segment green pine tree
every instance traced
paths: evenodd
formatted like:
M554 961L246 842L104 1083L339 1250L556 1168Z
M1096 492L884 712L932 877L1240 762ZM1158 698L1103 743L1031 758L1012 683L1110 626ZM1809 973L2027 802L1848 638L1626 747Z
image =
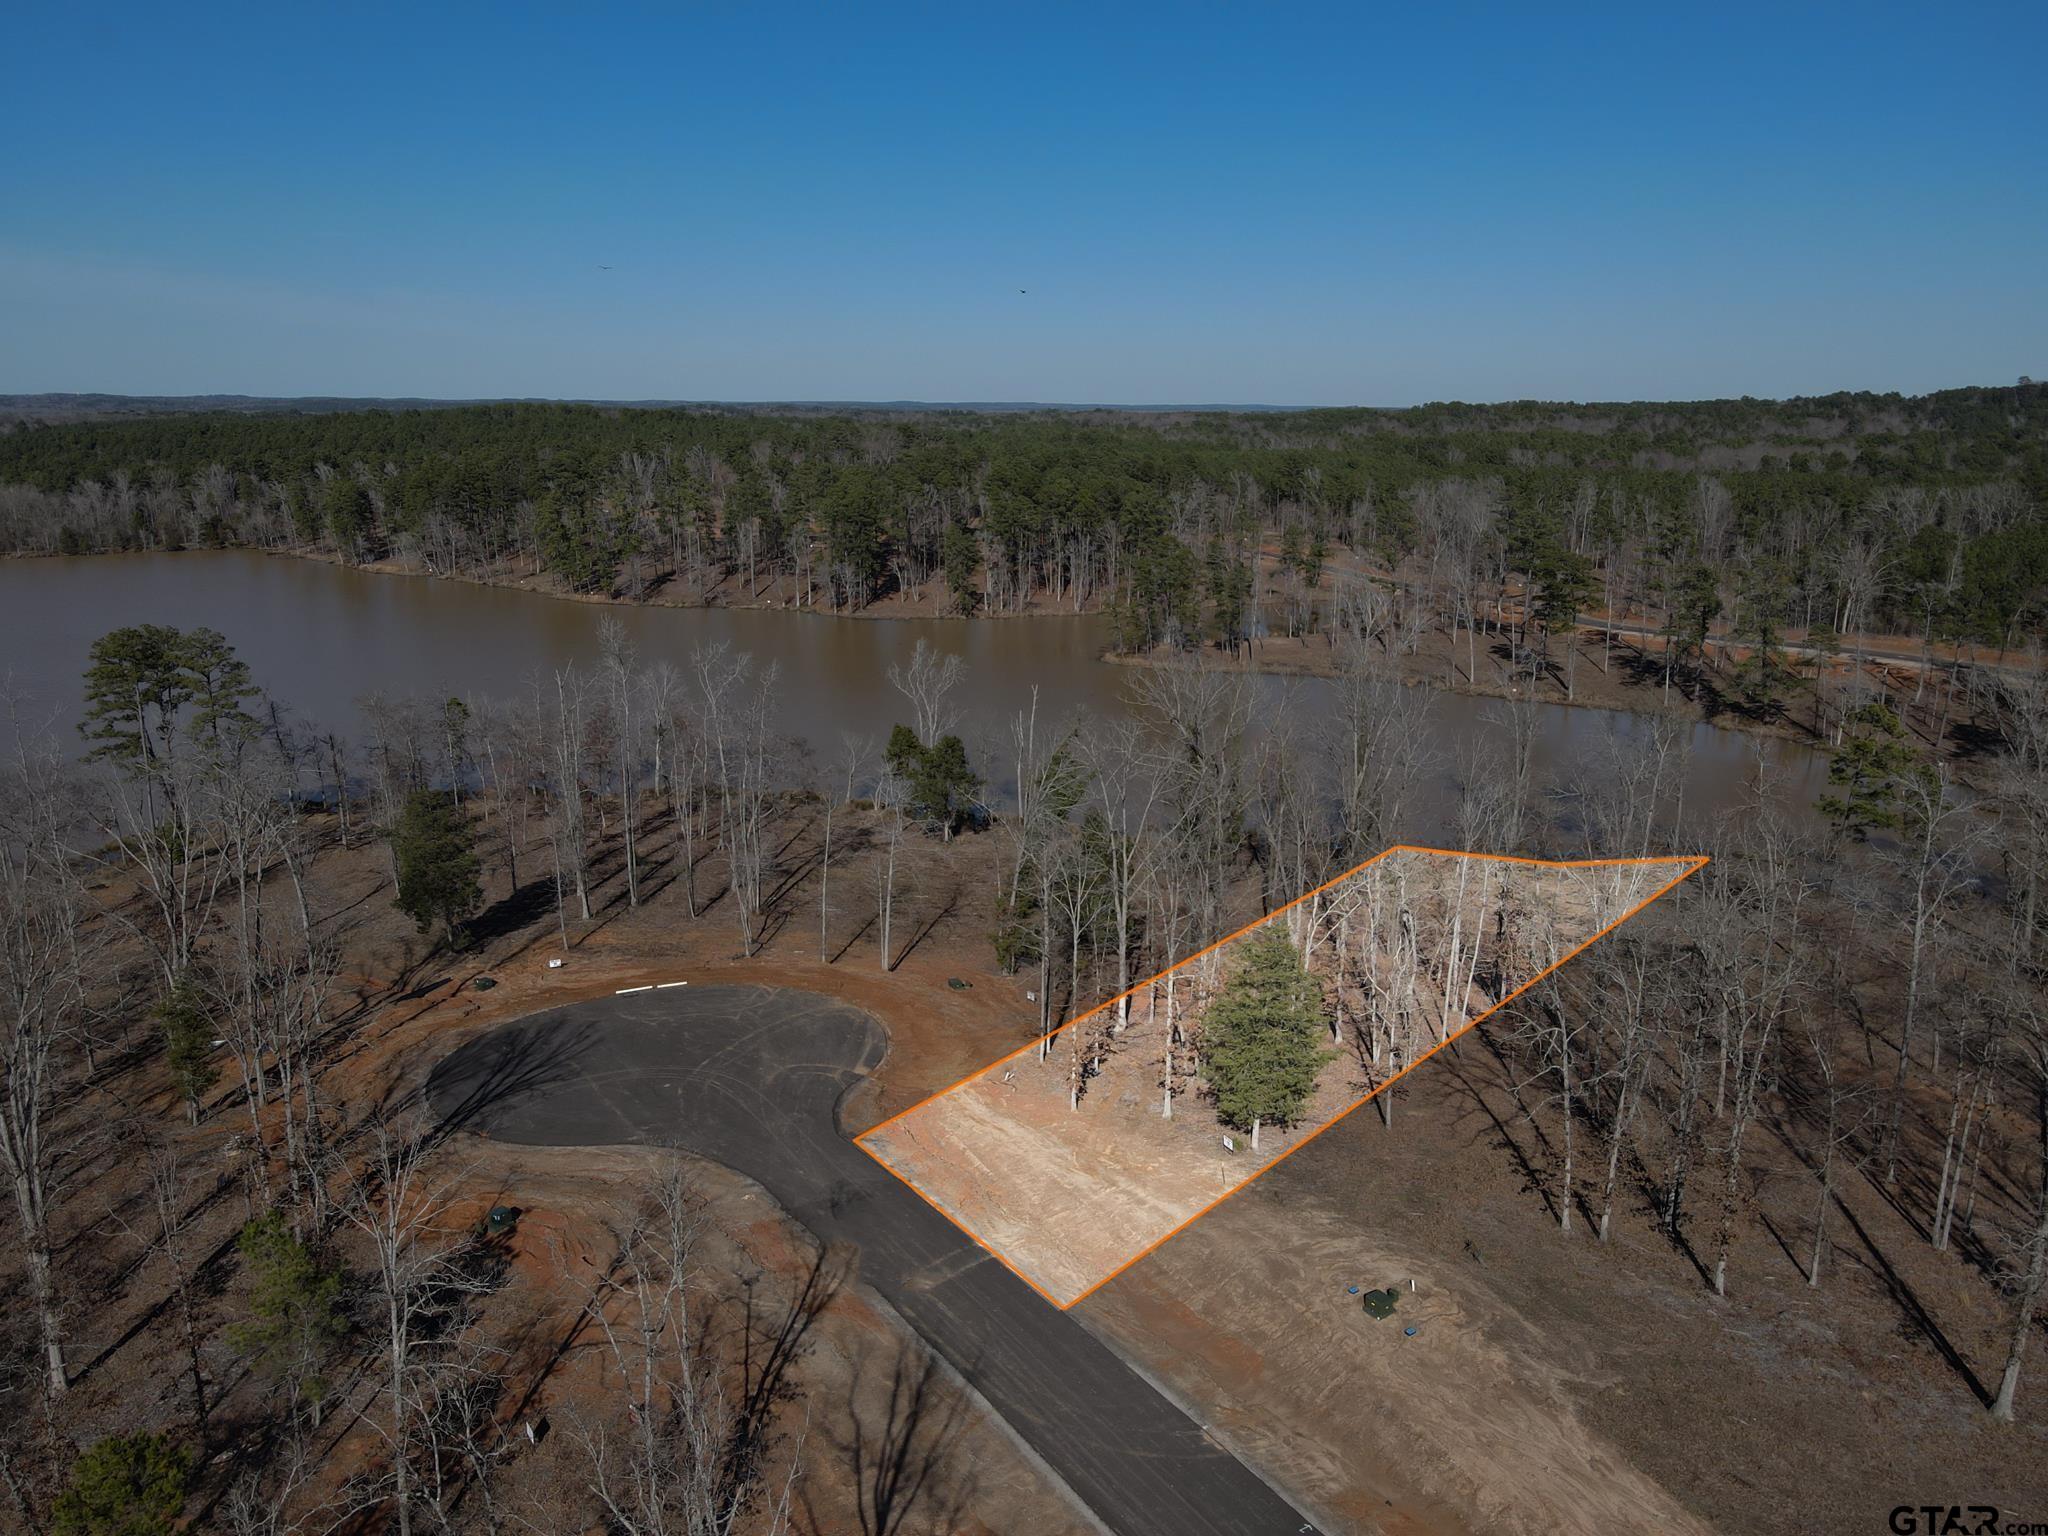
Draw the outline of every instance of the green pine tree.
M1202 1017L1204 1071L1221 1120L1236 1128L1249 1130L1256 1150L1262 1123L1293 1124L1313 1090L1322 1068L1337 1055L1322 1044L1325 1027L1321 988L1284 935L1270 931L1246 941L1237 970Z
M884 753L886 766L909 785L911 809L920 817L936 826L947 841L960 828L975 805L977 793L984 781L972 769L962 740L956 735L943 736L929 747L921 746L910 727L900 724L894 728Z
M1839 793L1821 795L1817 806L1841 834L1863 842L1872 831L1899 830L1904 819L1900 793L1910 777L1930 774L1934 771L1918 759L1898 715L1884 705L1872 703L1855 710L1848 718L1852 733L1829 761L1828 781Z
M165 1038L167 1062L174 1085L186 1102L192 1124L198 1123L202 1099L219 1078L219 1068L213 1049L213 1024L191 982L182 978L157 1004L154 1013Z
M980 562L980 551L973 534L964 524L949 521L941 538L941 559L944 578L955 608L962 614L973 614L979 597L974 584Z
M282 1212L274 1210L244 1226L237 1245L250 1277L249 1305L252 1319L230 1327L230 1342L266 1374L286 1384L294 1400L310 1402L316 1427L328 1384L320 1367L328 1348L344 1331L338 1307L342 1275L321 1265L312 1251L293 1234Z
M392 836L398 871L397 908L413 919L422 935L429 932L437 920L443 924L446 937L452 942L460 924L480 907L482 900L474 823L461 811L447 791L420 790L408 796Z
M105 1438L80 1455L73 1466L70 1486L57 1498L53 1510L55 1536L166 1536L173 1531L185 1500L192 1459L190 1452L160 1435L141 1433Z

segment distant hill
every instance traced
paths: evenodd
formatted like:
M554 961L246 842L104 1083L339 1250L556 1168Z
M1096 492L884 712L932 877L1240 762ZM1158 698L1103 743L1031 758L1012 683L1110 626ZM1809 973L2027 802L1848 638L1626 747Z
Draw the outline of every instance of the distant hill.
M0 423L19 421L54 423L105 418L217 413L260 415L308 415L371 411L429 410L492 404L577 404L619 409L669 409L770 414L961 413L996 414L1041 412L1214 413L1282 413L1307 408L1253 404L1160 404L1118 405L1060 402L841 401L825 400L775 401L598 400L521 397L438 399L419 397L271 397L229 394L177 396L94 393L0 394Z

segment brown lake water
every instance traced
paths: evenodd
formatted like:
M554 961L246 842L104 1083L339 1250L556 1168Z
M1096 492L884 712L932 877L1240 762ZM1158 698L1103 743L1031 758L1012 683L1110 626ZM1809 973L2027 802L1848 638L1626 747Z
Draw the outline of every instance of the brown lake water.
M784 729L831 758L845 730L881 738L908 710L886 676L891 663L907 663L919 638L964 658L963 732L999 789L1009 719L1038 693L1041 726L1053 726L1077 709L1103 718L1127 711L1130 670L1105 663L1106 625L1094 616L990 621L853 619L771 610L710 610L596 605L465 583L379 574L246 551L0 561L0 678L10 679L25 720L54 725L63 739L73 739L88 648L107 629L144 622L217 628L235 645L265 689L305 719L350 732L359 724L355 700L374 690L427 697L524 694L553 667L597 662L600 619L617 616L645 665L663 657L684 668L693 647L724 642L778 668L777 705ZM1536 771L1547 780L1569 785L1585 773L1610 732L1640 730L1633 716L1548 704L1542 711ZM1753 739L1703 724L1695 729L1686 809L1706 815L1733 802L1752 762ZM1418 806L1410 839L1442 839L1449 767L1499 706L1483 699L1439 694L1429 724L1445 781ZM1809 802L1824 781L1824 757L1797 745L1771 743L1767 751L1787 772L1788 794ZM1325 685L1265 678L1258 683L1265 713L1288 708L1319 714L1329 694Z

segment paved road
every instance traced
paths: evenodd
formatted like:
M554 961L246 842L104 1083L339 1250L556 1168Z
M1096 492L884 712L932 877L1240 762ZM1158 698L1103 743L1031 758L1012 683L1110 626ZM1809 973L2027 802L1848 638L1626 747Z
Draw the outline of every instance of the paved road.
M861 1272L978 1390L1118 1536L1298 1536L1316 1528L1068 1315L1051 1306L841 1134L836 1109L845 1092L881 1060L885 1036L865 1013L806 992L775 988L691 986L580 1003L498 1027L452 1052L431 1074L427 1095L438 1116L498 1139L537 1146L673 1142L754 1178L820 1239L859 1245Z

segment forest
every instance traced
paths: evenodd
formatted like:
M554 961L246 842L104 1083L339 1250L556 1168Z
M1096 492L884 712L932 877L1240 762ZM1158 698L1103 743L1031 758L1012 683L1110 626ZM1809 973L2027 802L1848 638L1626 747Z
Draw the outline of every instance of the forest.
M719 1278L674 1192L632 1216L597 1289L553 1298L602 1335L602 1379L658 1381L666 1413L566 1407L551 1451L520 1435L516 1405L569 1387L507 1341L505 1256L461 1206L455 1147L406 1086L407 1004L452 957L509 968L532 948L573 955L638 922L659 952L809 967L826 990L856 970L887 979L926 942L988 986L1032 984L1040 1023L1067 1017L1395 842L1432 775L1457 789L1446 837L1556 856L1680 848L1714 863L1588 960L1481 1026L1462 1059L1503 1062L1514 1119L1536 1138L1526 1191L1569 1237L1684 1252L1715 1299L1787 1283L1892 1317L1927 1374L1995 1420L2028 1420L2021 1385L2048 1272L2047 687L2015 671L1984 704L1997 738L1966 766L1913 749L1869 702L1817 805L1788 803L1761 755L1742 803L1710 819L1677 798L1695 736L1676 712L1610 738L1598 773L1548 783L1533 768L1534 703L1505 704L1459 763L1432 763L1418 727L1431 695L1393 680L1374 646L1348 642L1332 710L1255 723L1251 679L1199 653L1134 673L1130 720L1012 722L1015 805L992 809L954 723L970 677L929 647L893 674L901 722L888 737L803 744L775 730L773 672L724 647L640 658L611 624L598 667L554 671L517 699L366 699L356 740L262 696L219 634L138 625L94 645L82 743L31 742L0 783L0 1144L13 1188L0 1488L26 1529L168 1531L182 1511L242 1533L327 1530L374 1515L398 1530L510 1531L537 1499L578 1529L631 1492L635 1530L790 1530L793 1491L834 1464L775 1402L677 1306ZM1983 1306L2000 1320L1961 1348L1913 1292L1871 1290L1867 1224L1889 1211L1916 1237L1883 1267L1941 1279L1951 1312ZM1215 1096L1197 1023L1150 1089L1162 1108ZM158 1385L109 1399L101 1382L125 1360ZM1359 1050L1409 1052L1360 1023Z
M1512 606L1547 633L1589 612L1645 616L1676 651L1699 653L1713 631L1769 649L1790 631L1827 646L1865 631L2005 651L2038 632L2048 580L2048 386L1665 405L1497 405L1247 413L668 409L528 404L290 414L224 411L15 424L0 435L0 549L22 554L245 546L632 601L774 605L848 612L913 601L925 612L1110 611L1122 649L1238 647L1261 634L1336 634L1397 588L1435 625L1493 624ZM1251 599L1263 569L1292 583L1293 601L1271 614ZM1760 707L1778 707L1766 666Z

